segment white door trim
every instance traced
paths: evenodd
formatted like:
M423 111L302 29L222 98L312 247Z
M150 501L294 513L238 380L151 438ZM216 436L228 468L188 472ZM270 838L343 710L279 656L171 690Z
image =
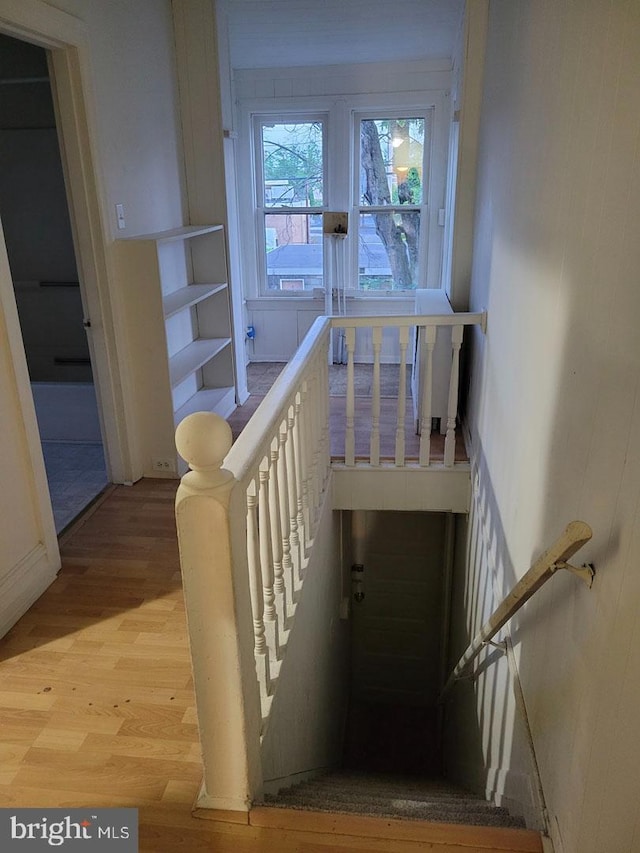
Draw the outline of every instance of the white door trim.
M99 404L109 479L114 482L131 482L139 477L136 448L132 446L134 430L127 428L127 399L126 342L123 337L124 323L120 321L109 280L104 224L107 220L96 164L98 147L93 129L95 125L88 38L85 24L80 19L38 0L2 0L0 11L0 32L38 45L51 51L52 88L80 282L84 301L91 319L89 339L96 390Z

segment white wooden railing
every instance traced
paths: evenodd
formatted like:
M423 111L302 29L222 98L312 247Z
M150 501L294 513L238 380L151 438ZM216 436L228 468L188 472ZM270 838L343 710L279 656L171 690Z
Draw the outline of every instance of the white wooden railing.
M260 739L271 705L329 477L329 455L327 354L330 321L323 317L283 372L233 446L227 422L212 413L194 413L179 425L176 434L177 449L192 470L184 476L176 497L176 515L204 768L204 782L199 804L207 808L245 810L261 790Z
M452 325L452 356L444 466L453 466L458 388L458 362L464 324L483 324L484 315L464 314L440 317L318 318L293 359L282 373L234 444L227 423L215 414L200 412L189 416L177 427L176 448L192 469L183 478L176 497L176 515L204 768L204 781L199 803L202 807L226 810L246 810L261 791L260 744L271 706L321 512L328 490L331 464L328 371L331 328L344 328L347 348L347 381L344 454L336 453L338 464L355 466L355 417L354 352L357 328L372 327L374 353L370 451L367 465L380 467L380 355L383 327L398 328L400 368L393 466L409 464L404 457L406 358L412 327L423 327L427 346L423 391L423 423L419 459L411 464L430 467L431 341L436 342L436 326Z
M439 328L451 327L451 349L449 367L448 400L446 414L446 433L443 463L445 467L453 467L455 460L456 428L458 411L460 356L464 327L474 324L486 330L486 313L461 313L449 315L414 315L377 317L363 316L331 317L332 329L343 329L347 356L347 377L344 455L332 454L334 459L339 458L348 466L356 465L355 438L356 420L355 365L356 335L358 329L371 329L373 344L373 373L370 418L371 427L368 457L358 460L377 468L381 462L380 446L381 438L380 418L381 412L380 373L383 329L396 329L398 334L398 394L396 404L396 417L393 429L395 437L395 451L391 462L400 468L407 464L405 449L406 403L406 358L409 344L413 344L412 333L419 336L425 343L424 366L419 391L421 407L419 453L416 462L421 467L432 465L431 427L434 374L434 354Z

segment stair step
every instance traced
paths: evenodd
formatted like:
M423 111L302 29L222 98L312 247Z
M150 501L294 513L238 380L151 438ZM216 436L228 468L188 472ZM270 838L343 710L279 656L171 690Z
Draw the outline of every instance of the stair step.
M329 789L321 789L295 791L290 794L283 794L280 800L290 802L302 800L312 802L327 799L338 801L346 801L382 804L388 801L390 803L422 804L426 806L439 804L444 807L457 808L465 807L478 810L495 808L492 804L480 798L432 794L426 795L404 793L384 793L334 792Z
M364 796L371 796L397 798L400 794L404 799L419 800L442 799L487 802L482 797L466 791L449 786L432 784L394 784L390 783L368 784L361 790L359 780L341 779L341 787L345 789ZM297 788L288 790L308 791L310 795L316 792L336 790L336 783L331 780L325 781L323 777L302 783Z
M299 802L292 801L266 801L265 804L275 808L306 810L330 813L355 814L366 816L461 824L479 826L497 826L517 828L524 828L525 824L520 818L512 817L506 810L493 808L481 809L466 809L444 808L439 804L426 805L419 803L409 805L389 804L388 808L372 806L362 802L340 801L336 800Z
M379 845L382 838L389 842L410 841L418 845L418 849L427 849L444 853L463 850L476 853L544 853L540 832L525 829L499 826L471 825L376 817L351 813L326 812L282 807L253 806L249 816L249 822L252 826L300 832L327 833L333 835L360 836L377 840L375 849L382 849ZM395 849L391 845L386 849Z
M423 780L407 777L334 773L308 780L290 788L265 797L265 805L278 808L349 814L355 814L391 818L483 826L497 826L524 828L524 821L519 817L512 817L506 809L498 807L475 795L440 780Z

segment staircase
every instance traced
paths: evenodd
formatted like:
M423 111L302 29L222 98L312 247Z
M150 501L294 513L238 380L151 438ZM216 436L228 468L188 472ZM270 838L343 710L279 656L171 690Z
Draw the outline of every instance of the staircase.
M267 795L263 804L256 804L251 810L249 818L250 825L292 831L362 837L371 839L372 850L406 850L405 843L412 842L409 849L427 849L444 853L543 853L543 843L540 833L524 828L524 821L460 788L439 779L426 780L413 776L340 771L328 774L283 790L276 795Z
M463 325L482 323L482 315L455 315L444 462L434 459L431 446L431 347L436 335L432 317L320 318L233 445L230 427L210 412L193 413L179 425L176 435L177 450L192 470L183 477L175 502L184 592L187 607L204 770L196 814L217 821L370 839L370 850L425 848L455 853L501 851L541 852L541 837L501 810L440 781L425 783L410 773L438 766L436 738L424 735L435 708L436 689L399 690L409 709L385 708L372 714L358 706L342 758L374 775L346 772L297 785L276 798L261 801L265 788L298 780L312 768L339 766L349 694L349 610L344 568L345 533L339 511L378 511L467 512L469 504L470 466L454 459L459 351ZM408 459L406 441L405 363L409 327L423 326L428 339L419 457ZM374 342L373 395L367 426L369 450L361 457L357 440L354 371L355 331L369 328ZM341 453L332 454L328 370L332 328L345 326L348 361ZM400 376L396 421L383 419L379 383L382 328L395 327L401 345L396 367ZM404 683L424 666L415 649L438 647L438 638L416 635L414 622L434 624L434 615L412 607L412 624L400 643L398 678ZM396 620L405 601L443 600L443 590L412 589L410 582L433 540L418 548L416 559L407 557L410 535L402 536L402 558L409 564ZM400 581L395 569L385 589L375 596L374 557L370 555L368 602L376 613L377 649L390 658L389 632L377 616L389 612L388 584ZM395 670L383 683L368 683L353 699L370 702L398 688ZM386 533L378 551L383 567L398 555L389 552ZM386 462L382 434L395 448ZM324 850L324 839L319 837L307 847ZM409 847L385 845L386 840L411 842ZM416 738L409 723L421 729Z
M350 772L334 772L283 790L276 795L267 795L264 803L274 807L365 815L373 817L419 820L471 825L526 828L522 818L511 816L506 809L497 807L483 799L441 779L424 780L418 777Z

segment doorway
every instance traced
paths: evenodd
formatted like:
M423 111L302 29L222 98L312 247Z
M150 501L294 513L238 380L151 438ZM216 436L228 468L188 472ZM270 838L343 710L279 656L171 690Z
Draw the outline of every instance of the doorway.
M75 255L48 66L46 49L0 34L0 212L32 390L57 533L61 533L109 484L87 335L83 325L85 314Z
M438 737L437 697L441 686L441 662L445 645L447 599L447 514L434 512L382 511L351 512L352 571L350 703L344 754L345 767L355 771L430 777L439 775L441 767Z

